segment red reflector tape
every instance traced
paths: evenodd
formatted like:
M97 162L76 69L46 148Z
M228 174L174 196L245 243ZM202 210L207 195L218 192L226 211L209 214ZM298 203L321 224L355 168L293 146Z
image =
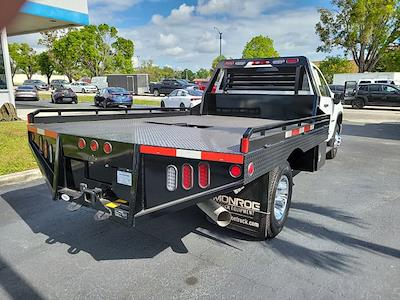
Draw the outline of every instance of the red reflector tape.
M296 128L285 132L285 138L287 138L299 135L303 133L305 133L313 130L314 128L314 124L309 124L302 127Z
M29 132L35 133L46 136L52 138L56 139L58 135L58 133L50 130L47 130L34 127L30 125L28 125L27 128Z
M232 163L243 164L244 160L243 156L241 155L233 154L229 154L213 152L202 152L201 159L204 160L214 161L221 162L227 162Z
M244 160L243 156L239 154L231 154L215 152L211 152L188 150L152 146L140 145L140 153L145 154L157 155L175 157L179 157L193 159L203 160L232 163L243 164Z
M176 149L172 148L168 148L151 146L141 145L140 148L140 152L144 154L149 154L165 156L171 156L175 157L176 155Z

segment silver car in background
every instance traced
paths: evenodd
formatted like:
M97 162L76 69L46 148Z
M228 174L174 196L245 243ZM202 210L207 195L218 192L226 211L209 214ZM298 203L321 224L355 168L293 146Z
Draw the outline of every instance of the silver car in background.
M39 101L39 94L37 89L36 88L36 87L28 85L21 85L23 86L18 86L15 91L15 99L16 101L21 100L35 101Z

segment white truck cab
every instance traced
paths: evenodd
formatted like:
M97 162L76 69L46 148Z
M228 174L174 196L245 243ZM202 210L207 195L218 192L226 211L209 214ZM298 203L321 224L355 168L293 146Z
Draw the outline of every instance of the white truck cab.
M319 108L325 113L331 115L329 130L329 136L327 140L328 146L330 149L327 154L327 158L334 158L336 155L341 142L341 136L343 117L343 106L340 98L333 93L330 89L322 73L319 69L315 64L311 63L312 72L315 79L318 91L317 91L320 95L320 103Z

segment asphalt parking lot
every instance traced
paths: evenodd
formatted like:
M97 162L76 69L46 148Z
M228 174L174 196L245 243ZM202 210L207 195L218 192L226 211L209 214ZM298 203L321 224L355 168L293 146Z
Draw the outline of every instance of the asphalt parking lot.
M303 173L295 177L295 187L289 219L285 229L275 240L257 241L240 234L219 228L208 223L201 211L194 207L173 214L161 216L130 230L108 221L95 222L92 211L84 209L69 213L65 204L51 201L47 186L40 180L26 184L0 188L0 299L127 299L193 299L228 298L255 299L400 299L400 111L346 110L343 144L336 159L327 163L321 171L311 174Z

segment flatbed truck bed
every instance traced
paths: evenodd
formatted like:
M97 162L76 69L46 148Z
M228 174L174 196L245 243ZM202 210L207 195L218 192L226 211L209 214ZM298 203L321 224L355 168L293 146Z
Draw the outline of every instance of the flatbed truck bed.
M40 168L50 186L54 200L69 201L71 210L86 206L95 208L97 218L101 215L128 226L133 226L145 216L157 215L196 204L216 223L258 238L274 237L281 231L287 217L291 199L293 174L303 171L313 172L324 166L327 146L332 134L330 130L335 125L327 109L333 100L320 97L307 58L285 58L272 62L265 60L233 60L221 63L204 95L201 106L191 110L155 108L131 109L104 109L40 110L28 115L29 143ZM322 99L327 104L321 105Z

